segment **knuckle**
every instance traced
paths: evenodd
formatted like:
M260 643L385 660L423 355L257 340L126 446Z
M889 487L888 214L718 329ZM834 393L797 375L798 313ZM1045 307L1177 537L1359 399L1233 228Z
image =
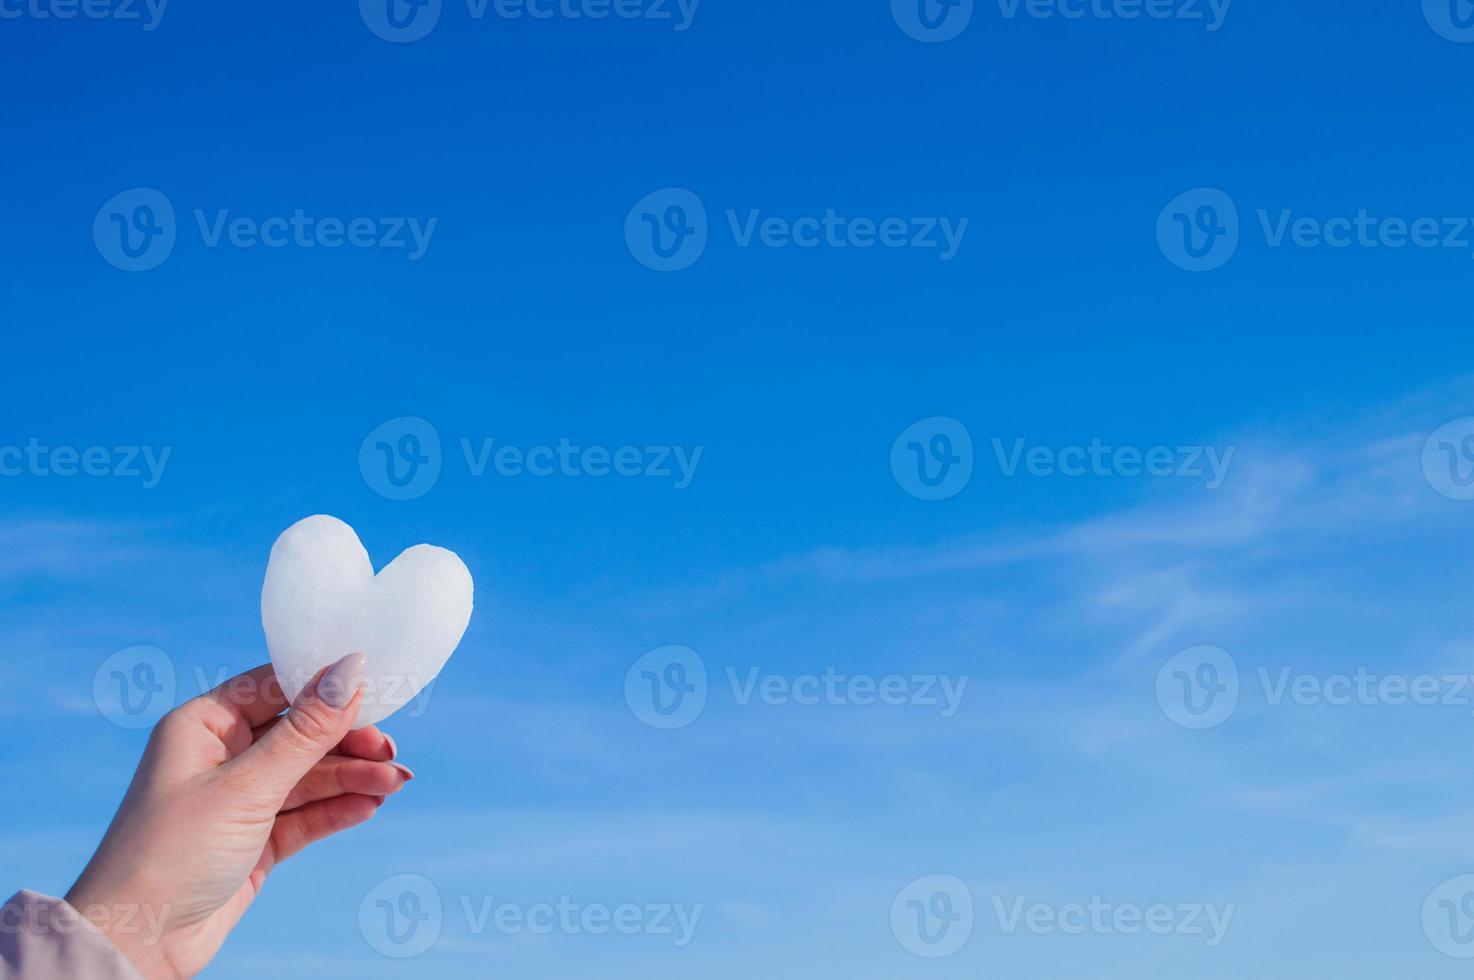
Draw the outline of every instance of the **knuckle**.
M196 713L192 706L194 702L187 702L173 708L161 717L150 736L150 741L156 744L167 744L189 729L197 727L200 723Z
M283 726L286 730L283 734L302 748L315 748L336 736L338 728L337 719L319 702L314 701L292 709L287 715Z

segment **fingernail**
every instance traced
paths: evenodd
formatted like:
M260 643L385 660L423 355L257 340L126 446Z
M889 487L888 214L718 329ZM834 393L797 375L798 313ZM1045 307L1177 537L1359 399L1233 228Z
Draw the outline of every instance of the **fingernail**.
M339 709L346 707L363 683L366 661L362 654L354 653L341 659L331 666L318 683L317 692L320 698L331 707Z
M408 767L398 763L389 763L395 768L402 773L406 782L414 779L415 777L413 772Z
M397 756L397 745L390 734L384 733L384 738L388 753L388 759L393 761Z

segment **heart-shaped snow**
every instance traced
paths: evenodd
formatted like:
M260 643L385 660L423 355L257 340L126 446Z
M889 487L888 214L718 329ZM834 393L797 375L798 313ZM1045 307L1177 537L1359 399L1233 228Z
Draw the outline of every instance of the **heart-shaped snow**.
M363 653L366 663L364 694L355 728L375 724L406 704L437 676L464 635L473 607L473 583L469 572L455 552L422 543L406 550L375 575L368 555L352 528L334 517L319 515L303 519L286 530L273 545L262 591L262 620L271 661L287 699L294 701L308 681L323 667L351 653Z

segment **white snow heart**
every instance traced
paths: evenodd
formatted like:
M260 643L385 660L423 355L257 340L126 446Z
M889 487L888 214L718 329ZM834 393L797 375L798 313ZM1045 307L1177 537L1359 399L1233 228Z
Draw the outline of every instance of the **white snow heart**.
M319 515L303 519L283 532L272 547L261 598L262 620L271 661L286 698L292 702L320 669L351 653L363 653L366 664L363 698L355 728L377 723L408 703L436 677L458 645L468 625L473 606L473 583L468 569L454 552L422 543L407 549L375 575L369 556L351 527L337 518Z

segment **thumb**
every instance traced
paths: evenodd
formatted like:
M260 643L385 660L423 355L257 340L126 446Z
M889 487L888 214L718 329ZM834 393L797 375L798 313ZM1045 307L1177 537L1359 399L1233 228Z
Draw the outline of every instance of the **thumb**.
M252 746L230 763L255 788L280 804L301 779L347 734L358 715L365 670L365 658L356 652L323 669L302 691L284 716Z

